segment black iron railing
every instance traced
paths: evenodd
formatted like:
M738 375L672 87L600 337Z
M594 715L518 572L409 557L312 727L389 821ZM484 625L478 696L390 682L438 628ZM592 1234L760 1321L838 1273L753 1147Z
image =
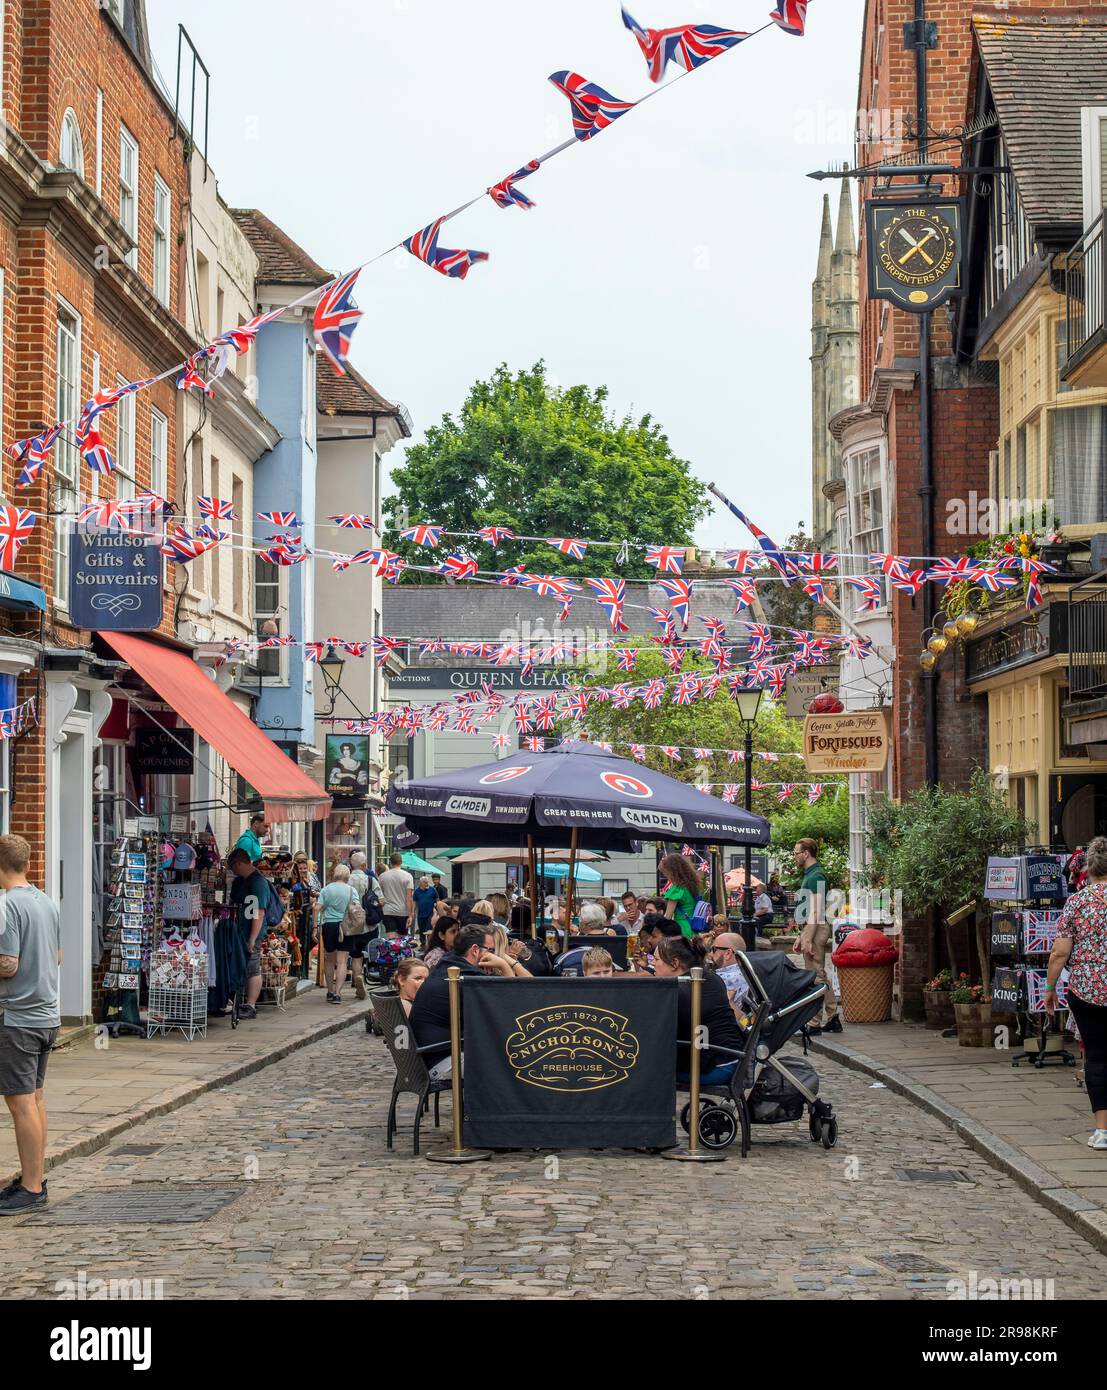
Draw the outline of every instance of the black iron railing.
M1069 589L1069 696L1073 699L1107 694L1107 570Z
M1105 215L1102 211L1067 257L1066 286L1067 360L1061 374L1066 380L1087 356L1105 341L1105 289L1107 285L1107 238L1105 234Z

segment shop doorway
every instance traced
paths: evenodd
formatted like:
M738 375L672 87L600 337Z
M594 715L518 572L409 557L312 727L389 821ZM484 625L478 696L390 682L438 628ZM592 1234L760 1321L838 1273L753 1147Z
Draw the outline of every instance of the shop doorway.
M1050 845L1054 850L1072 852L1079 847L1086 846L1093 837L1107 833L1107 775L1087 775L1055 776L1050 778L1051 797L1050 814Z

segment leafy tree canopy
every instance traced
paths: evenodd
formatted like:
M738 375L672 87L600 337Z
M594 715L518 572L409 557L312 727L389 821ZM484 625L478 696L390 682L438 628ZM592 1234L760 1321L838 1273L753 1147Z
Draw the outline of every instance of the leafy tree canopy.
M457 419L446 416L391 474L396 493L384 502L384 517L394 528L428 521L456 531L474 531L489 525L507 525L521 535L588 538L621 542L691 544L695 525L711 510L705 487L692 476L689 463L674 456L666 436L650 415L618 420L608 411L606 387L554 387L547 379L544 362L514 374L503 364L490 380L474 383ZM572 561L547 545L504 543L494 566L487 563L493 552L476 541L474 552L486 567L506 568L520 563L533 572L600 576L617 572L628 578L648 578L654 573L637 553L615 570L616 550L591 548L583 561ZM430 552L404 542L394 548L414 563L427 564Z

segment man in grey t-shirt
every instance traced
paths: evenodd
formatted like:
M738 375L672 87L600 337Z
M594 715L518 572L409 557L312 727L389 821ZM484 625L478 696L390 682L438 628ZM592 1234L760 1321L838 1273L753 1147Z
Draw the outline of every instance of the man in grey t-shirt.
M56 1040L60 1023L59 995L60 923L57 906L26 879L31 850L27 841L13 834L0 836L0 887L4 894L0 907L0 1089L12 1117L22 1171L20 1176L0 1192L0 1215L18 1214L46 1204L47 1192L43 1173L47 1128L47 1120L43 1090L49 1053Z
M390 859L390 867L379 877L385 932L398 932L402 935L408 932L414 917L414 881L412 875L402 867L402 854L394 853Z

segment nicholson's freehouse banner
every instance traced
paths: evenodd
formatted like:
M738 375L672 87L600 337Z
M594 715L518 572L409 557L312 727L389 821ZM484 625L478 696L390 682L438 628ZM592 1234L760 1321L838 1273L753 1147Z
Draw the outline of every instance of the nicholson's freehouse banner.
M678 987L675 980L627 977L508 980L465 977L462 986L464 1026L464 1140L469 1146L491 1148L669 1147L675 1144L675 1057Z

